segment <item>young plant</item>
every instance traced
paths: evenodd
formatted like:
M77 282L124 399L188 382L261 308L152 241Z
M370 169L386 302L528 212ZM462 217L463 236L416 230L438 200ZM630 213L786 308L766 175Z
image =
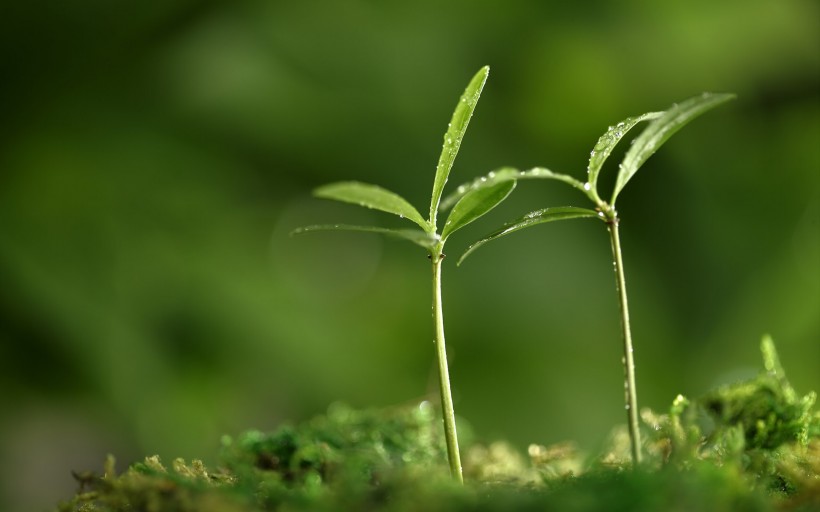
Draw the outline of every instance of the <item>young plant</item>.
M393 214L416 224L417 229L399 229L369 226L359 226L339 224L310 226L297 229L294 234L325 230L344 230L380 233L405 239L423 247L427 252L432 264L432 298L434 325L434 339L437 349L441 405L450 470L455 480L463 481L446 352L441 293L441 263L445 256L443 249L446 241L453 233L491 210L506 198L516 185L515 180L506 180L460 194L441 231L437 228L437 216L441 207L440 202L445 184L489 72L489 68L485 66L472 79L458 102L447 129L433 184L429 215L426 219L406 200L394 193L374 185L351 181L333 183L319 187L314 192L314 196L355 204Z
M616 277L616 287L620 304L625 376L625 398L633 462L637 466L641 461L641 449L633 352L623 259L619 234L620 219L615 208L616 200L626 184L649 157L678 130L701 114L733 98L731 94L704 93L673 106L665 112L653 112L626 119L608 129L599 139L590 154L586 183L567 175L553 172L544 168L537 168L522 172L511 168L500 169L485 177L460 187L456 193L445 199L445 205L459 200L462 194L472 193L484 187L493 187L508 180L531 179L552 179L566 183L582 192L594 204L594 210L570 206L537 210L509 223L470 246L460 259L459 264L474 251L488 242L528 227L552 221L576 218L597 218L605 223L609 232ZM633 142L621 162L613 191L608 201L603 200L598 193L598 177L603 165L617 144L634 126L643 121L650 121L645 129Z

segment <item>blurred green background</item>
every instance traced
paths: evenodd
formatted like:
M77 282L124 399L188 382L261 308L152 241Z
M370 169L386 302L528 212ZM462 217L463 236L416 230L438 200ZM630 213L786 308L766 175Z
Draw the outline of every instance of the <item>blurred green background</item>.
M0 509L43 510L75 489L69 471L100 468L106 452L118 455L119 467L149 454L216 461L220 435L308 418L338 399L359 407L398 404L435 396L428 260L417 246L364 234L326 234L289 238L294 226L331 221L397 226L392 216L310 198L310 189L329 180L358 179L396 190L425 212L443 134L458 96L480 65L493 68L450 179L451 186L503 165L548 167L582 178L590 148L608 125L707 90L737 93L739 99L694 121L650 160L619 199L635 343L640 404L664 410L677 393L696 395L714 385L751 375L760 367L759 338L771 332L798 392L820 388L820 4L813 0L502 2L249 1L173 0L162 2L4 2L0 14ZM479 235L534 208L583 203L583 196L553 183L524 182L500 208L451 239L444 271L444 300L456 409L480 439L508 438L519 446L575 439L592 451L624 417L617 304L607 234L599 223L577 221L547 225L492 244L457 269L454 257Z

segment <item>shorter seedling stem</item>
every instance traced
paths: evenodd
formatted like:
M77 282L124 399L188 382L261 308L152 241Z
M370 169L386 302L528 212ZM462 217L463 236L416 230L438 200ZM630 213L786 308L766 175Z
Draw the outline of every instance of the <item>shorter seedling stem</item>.
M522 229L547 222L577 218L596 218L606 223L609 231L621 313L622 336L624 352L623 361L625 376L625 398L633 463L636 468L641 463L641 449L633 352L624 269L619 236L619 220L615 207L615 201L626 184L649 157L671 136L694 118L734 97L730 94L703 93L678 104L663 112L651 112L626 119L610 127L599 139L590 153L586 182L582 182L568 175L557 173L545 168L534 168L524 172L511 168L499 169L476 181L459 187L458 191L472 191L508 180L535 179L548 179L560 181L584 193L595 206L595 210L575 207L546 208L529 213L520 218L508 223L470 246L461 257L460 261L486 243ZM644 121L650 121L645 129L632 143L618 168L615 185L609 203L602 200L597 190L597 180L603 165L618 143L631 128ZM445 203L452 203L460 197L459 193L445 199Z

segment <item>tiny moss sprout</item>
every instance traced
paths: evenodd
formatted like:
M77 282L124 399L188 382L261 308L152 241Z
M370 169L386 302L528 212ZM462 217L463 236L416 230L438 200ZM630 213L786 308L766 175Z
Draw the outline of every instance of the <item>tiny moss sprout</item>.
M509 223L470 246L460 259L459 264L475 250L490 241L522 229L547 222L575 218L588 218L599 219L606 224L610 237L616 281L616 287L620 305L625 377L625 398L633 464L637 466L641 461L641 447L633 351L623 259L619 231L620 220L615 207L616 199L626 184L649 157L678 130L698 116L734 97L730 94L703 93L678 104L663 112L653 112L626 119L612 126L600 137L590 154L586 182L582 182L570 176L541 168L524 171L508 168L498 170L469 184L461 185L456 193L445 199L444 203L449 204L460 200L463 194L469 194L486 187L494 187L508 180L531 179L551 179L563 182L582 192L594 204L594 209L570 207L547 208L531 212ZM620 140L634 127L642 121L648 121L646 128L632 143L619 166L614 188L608 201L603 200L598 193L598 177L604 163Z
M419 229L403 229L337 224L308 226L294 230L294 234L317 231L336 230L364 231L384 234L405 239L426 249L432 264L432 298L434 325L434 339L437 350L441 404L450 471L457 481L463 481L445 343L441 289L441 264L444 257L443 248L450 235L494 208L508 196L515 186L515 180L508 180L460 194L458 200L450 203L454 205L441 231L437 228L437 217L440 210L442 193L470 120L488 76L489 68L485 66L474 76L461 96L447 129L434 180L428 219L424 218L411 204L399 195L378 186L352 181L339 182L321 186L314 191L314 196L355 204L393 214L416 224Z
M285 424L268 433L250 429L236 436L223 436L218 467L177 458L167 463L152 455L118 473L112 455L106 459L102 474L86 471L74 474L79 486L74 496L58 505L57 512L240 512L357 511L402 512L413 510L502 512L544 510L714 511L803 512L820 510L820 413L814 408L816 393L798 394L786 378L770 338L764 338L762 345L764 367L755 378L723 385L699 397L677 396L669 407L657 412L645 407L640 415L647 432L645 460L639 471L623 471L629 464L629 440L614 434L594 458L568 442L550 446L531 444L526 458L506 442L464 443L467 486L450 479L444 459L445 441L435 409L414 403L379 409L355 409L334 402L324 414L294 425Z

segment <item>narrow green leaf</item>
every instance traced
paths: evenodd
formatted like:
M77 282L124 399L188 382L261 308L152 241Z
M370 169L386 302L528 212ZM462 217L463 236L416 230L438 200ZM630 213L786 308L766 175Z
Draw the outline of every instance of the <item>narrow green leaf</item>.
M442 193L468 125L488 76L489 67L485 66L473 77L459 100L445 134L442 151L438 163L432 191L430 211L430 224L435 230L437 214Z
M516 181L506 181L487 188L479 188L465 195L455 206L449 216L442 231L441 239L443 241L447 239L449 235L487 213L508 197L516 185Z
M382 234L407 240L428 249L432 248L438 240L432 235L424 231L413 229L394 229L370 226L365 226L341 224L329 224L325 225L314 225L297 228L290 233L291 236L320 231L351 231L366 232Z
M574 178L568 175L551 171L551 170L541 167L537 167L522 172L518 178L519 179L548 179L560 181L570 185L575 188L583 192L587 191L582 183Z
M734 94L703 93L674 106L652 121L635 140L622 161L610 204L614 205L617 197L625 185L649 157L676 132L698 116L719 105L734 98Z
M521 174L520 170L510 167L506 167L489 172L487 175L479 177L470 182L458 186L456 190L445 197L440 201L439 211L446 211L454 205L467 194L482 188L487 188L506 181L515 181Z
M653 112L625 119L616 125L610 127L598 140L590 154L589 164L587 169L588 177L587 181L592 189L597 191L597 178L604 163L620 140L637 124L642 121L655 119L663 115L663 112Z
M503 226L499 229L471 245L460 258L458 261L458 266L462 263L466 257L488 242L528 227L548 222L562 220L581 218L602 218L598 212L584 208L572 207L554 207L535 211L527 214L522 217Z
M441 202L440 210L445 210L449 208L467 194L471 192L479 189L491 187L506 181L515 181L525 179L552 179L564 182L583 191L585 187L579 181L565 174L557 173L545 168L538 167L524 171L520 171L514 168L509 167L505 167L491 172L484 176L477 178L471 182L460 185L455 191L444 198Z
M322 186L314 190L314 195L317 197L351 203L397 215L402 218L406 218L416 223L426 231L430 230L429 225L412 205L399 195L375 185L351 181L333 183Z

